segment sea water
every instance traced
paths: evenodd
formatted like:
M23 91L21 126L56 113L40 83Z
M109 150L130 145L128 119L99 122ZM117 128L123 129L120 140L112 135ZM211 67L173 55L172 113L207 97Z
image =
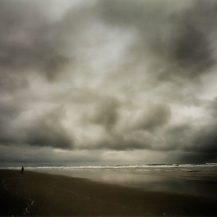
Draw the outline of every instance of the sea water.
M52 174L63 175L73 177L85 178L90 180L131 187L138 188L148 191L155 191L177 193L211 196L217 197L217 166L216 162L211 164L202 164L198 165L192 164L187 164L155 165L144 165L112 166L42 166L26 167L25 170L47 173ZM19 169L16 167L9 167L9 169Z

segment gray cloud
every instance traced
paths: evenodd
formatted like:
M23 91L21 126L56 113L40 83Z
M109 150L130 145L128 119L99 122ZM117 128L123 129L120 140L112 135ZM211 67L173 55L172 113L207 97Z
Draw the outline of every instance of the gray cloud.
M11 82L13 77L10 75L13 74L15 78L13 82L16 84L19 82L15 79L23 80L23 77L35 71L40 72L43 76L43 74L49 79L53 79L62 69L64 65L68 64L71 59L61 51L63 44L59 39L61 35L61 31L58 22L52 22L46 12L43 6L34 1L32 2L22 1L18 3L15 1L3 1L1 1L0 21L1 19L0 30L1 34L0 39L0 46L1 52L0 57L1 77L8 78Z
M180 154L179 159L182 159L183 161L187 160L191 162L208 161L215 161L217 152L216 139L217 120L216 109L216 99L215 99L209 103L208 107L209 115L202 123L196 123L191 122L175 126L174 125L168 128L165 133L166 142L168 150L179 150Z
M102 156L110 151L127 153L126 158L138 150L145 153L160 153L160 157L176 152L176 156L168 156L169 160L186 161L192 160L204 161L216 159L216 133L217 126L215 85L211 80L215 80L217 50L216 43L216 17L217 1L186 0L181 2L169 0L158 1L146 0L103 0L91 2L68 3L64 6L56 1L26 1L2 0L0 4L0 145L5 147L9 146L24 149L31 155L31 149L46 149L46 155L57 149L62 149L62 158L67 155L66 150L73 150L77 153L88 152L91 156L85 158L93 160L93 153L100 152ZM145 160L145 155L140 157L140 161ZM56 154L54 158L59 159ZM102 161L103 157L97 160Z
M136 128L143 130L150 131L152 131L156 129L157 128L161 127L166 124L167 124L170 118L170 110L167 108L161 105L156 105L154 106L149 106L148 110L146 113L145 111L142 118L141 116L136 125Z
M107 0L101 2L102 14L103 19L108 23L112 25L137 31L138 34L136 50L132 47L130 51L140 62L143 57L145 62L149 59L149 65L152 61L155 66L151 73L154 73L162 79L163 78L168 80L175 77L192 79L203 73L207 73L210 68L215 65L216 58L213 52L212 47L215 42L210 36L217 33L213 20L216 19L216 1L189 1L191 4L188 8L175 6L181 4L179 3L171 4L171 1L162 1L158 2L154 1L142 1L138 0L133 2L120 0L116 1L105 1Z
M126 109L126 104L111 98L107 98L106 100L99 101L97 105L95 106L91 115L85 117L84 122L85 125L96 125L102 130L104 137L103 137L93 145L89 145L87 139L86 144L83 148L92 149L106 149L123 150L146 149L159 149L151 146L154 145L156 138L153 137L157 130L161 128L169 122L170 118L170 110L165 106L156 104L156 105L149 104L141 110L136 112L133 110L129 110L127 116L123 116L122 111Z
M68 18L63 17L62 21L52 20L49 16L49 12L45 9L45 5L40 2L32 1L34 2L20 1L19 3L15 1L3 1L0 2L0 73L1 106L0 118L1 122L0 127L1 131L0 140L1 144L27 144L37 146L48 146L64 148L72 148L73 144L72 140L65 131L61 123L63 115L60 110L53 107L50 112L25 120L20 120L20 116L28 112L30 104L36 99L40 105L46 97L41 97L44 91L47 96L46 90L37 88L37 92L31 89L32 84L37 79L47 80L48 82L53 81L64 72L64 67L69 64L71 57L63 53L63 49L65 41L63 36L65 21ZM46 99L49 105L50 99ZM39 92L41 96L37 96ZM21 99L19 103L18 97Z
M201 1L197 1L190 9L183 13L183 17L181 20L181 27L179 32L179 36L173 45L175 48L173 53L172 51L172 56L174 56L177 61L179 65L183 66L185 70L189 70L193 73L191 74L194 78L198 73L203 73L203 72L207 73L207 70L215 64L215 59L213 51L212 44L216 42L209 36L216 34L216 30L215 26L213 22L216 18L216 2L212 1L205 2Z
M106 131L111 131L117 122L119 117L118 112L119 103L116 99L108 98L103 100L99 103L98 104L94 110L93 114L88 117L89 121L95 124L98 124L104 127Z
M194 146L194 150L196 151L200 151L204 153L208 153L217 154L217 147L216 143L217 137L217 100L216 98L210 103L210 107L209 105L211 119L207 124L198 130L194 136L193 144L195 144Z
M56 147L64 149L71 149L73 146L73 141L67 133L61 123L62 115L62 111L56 110L42 116L34 122L29 125L26 130L24 137L24 142L27 144L39 146L49 146Z
M30 119L22 123L17 123L16 119L18 119L19 113L18 108L13 108L10 104L10 107L1 109L1 116L0 118L1 122L1 126L0 143L4 145L11 145L15 144L19 145L26 144L36 146L48 146L60 148L65 149L71 149L73 146L73 140L68 134L61 123L63 113L60 109L49 112L39 116L34 119Z

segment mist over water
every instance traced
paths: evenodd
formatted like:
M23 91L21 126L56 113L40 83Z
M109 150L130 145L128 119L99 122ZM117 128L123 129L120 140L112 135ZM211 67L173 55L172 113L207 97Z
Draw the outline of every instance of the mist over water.
M88 179L96 181L125 186L139 188L144 190L177 193L189 194L198 195L202 195L216 197L217 193L217 164L206 164L204 165L159 165L129 166L94 166L60 167L27 167L26 170L30 170L38 172L53 174L63 175L71 177L76 177Z

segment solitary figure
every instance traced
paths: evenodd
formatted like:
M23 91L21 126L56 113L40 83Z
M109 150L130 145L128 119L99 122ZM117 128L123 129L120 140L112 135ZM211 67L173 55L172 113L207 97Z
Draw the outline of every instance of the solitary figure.
M24 167L22 165L21 169L21 173L23 176L24 171Z

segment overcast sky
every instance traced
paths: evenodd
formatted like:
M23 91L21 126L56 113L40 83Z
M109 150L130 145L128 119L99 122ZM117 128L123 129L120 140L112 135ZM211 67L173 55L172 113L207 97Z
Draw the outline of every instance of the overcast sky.
M88 164L131 164L154 163L200 163L217 161L217 22L217 0L63 0L0 0L0 163L61 163L81 165Z

